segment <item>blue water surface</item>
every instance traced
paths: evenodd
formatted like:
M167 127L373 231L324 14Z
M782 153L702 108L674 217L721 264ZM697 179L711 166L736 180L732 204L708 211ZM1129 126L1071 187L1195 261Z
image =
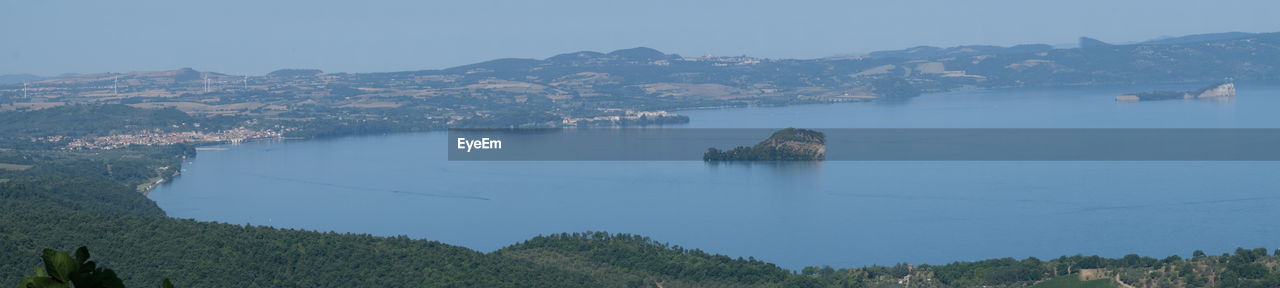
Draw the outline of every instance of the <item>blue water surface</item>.
M905 262L934 264L1002 257L1051 257L1080 254L1116 257L1131 253L1160 257L1197 250L1218 253L1241 247L1280 247L1280 162L846 162L762 164L711 164L700 162L463 162L446 160L443 132L225 145L226 151L203 151L184 165L183 175L149 193L171 217L313 230L408 236L490 251L542 234L591 230L640 234L677 245L733 256L751 256L793 269L813 265L844 267ZM713 128L965 127L1078 128L1199 128L1280 127L1280 85L1239 83L1237 100L1227 102L1192 100L1116 103L1116 94L1161 89L1194 89L1199 84L1180 85L966 91L929 94L901 103L858 103L684 111L693 121L684 127Z

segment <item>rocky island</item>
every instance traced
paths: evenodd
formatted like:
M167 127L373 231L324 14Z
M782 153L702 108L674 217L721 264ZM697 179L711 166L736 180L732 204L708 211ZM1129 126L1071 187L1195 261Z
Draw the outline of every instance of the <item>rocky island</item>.
M727 151L722 151L716 148L709 148L703 157L704 161L820 161L825 159L825 135L820 132L806 129L786 128L773 133L769 138L753 146L740 146Z
M1116 101L1121 102L1131 102L1161 100L1182 99L1228 100L1235 97L1236 93L1234 84L1230 82L1225 82L1212 85L1198 90L1181 92L1177 91L1157 91L1129 94L1121 95L1116 97Z

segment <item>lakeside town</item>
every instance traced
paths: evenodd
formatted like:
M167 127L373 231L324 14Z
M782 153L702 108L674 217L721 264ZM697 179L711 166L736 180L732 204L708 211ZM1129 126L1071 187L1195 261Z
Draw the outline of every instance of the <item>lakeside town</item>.
M269 130L259 130L240 127L238 128L208 133L198 131L170 132L166 133L157 129L128 134L117 134L108 136L76 138L69 139L63 136L53 136L36 139L41 141L54 142L70 141L62 148L71 150L86 149L115 149L127 147L133 145L151 146L168 145L187 143L231 143L235 144L254 139L279 138L283 136L283 131Z

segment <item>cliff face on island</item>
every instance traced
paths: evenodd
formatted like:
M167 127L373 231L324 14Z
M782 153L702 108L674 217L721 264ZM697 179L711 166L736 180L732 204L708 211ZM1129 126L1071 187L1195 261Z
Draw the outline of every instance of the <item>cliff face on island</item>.
M825 157L825 135L820 132L805 129L787 128L773 133L770 137L751 147L742 146L726 151L722 151L716 148L709 148L704 155L704 161L822 161Z
M1226 100L1236 97L1236 91L1234 83L1227 82L1213 85L1198 90L1181 92L1177 91L1157 91L1120 95L1116 97L1116 101L1125 102L1150 101L1157 100L1186 99Z
M1236 96L1236 91L1234 83L1229 82L1209 87L1200 90L1196 97L1197 98L1205 99L1206 98L1230 98Z

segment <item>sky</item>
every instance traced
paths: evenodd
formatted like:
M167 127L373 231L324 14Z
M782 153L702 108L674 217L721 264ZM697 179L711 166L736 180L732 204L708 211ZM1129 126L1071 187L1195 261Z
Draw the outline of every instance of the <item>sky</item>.
M1280 23L1280 1L1184 0L1140 1L1107 0L1041 1L1037 0L997 1L911 0L863 1L648 0L639 1L575 0L560 1L408 0L339 1L319 0L228 0L206 1L159 0L81 1L54 0L0 0L0 74L55 74L170 70L183 67L233 74L261 75L280 68L312 68L332 72L381 72L445 68L500 58L545 58L558 54L586 50L603 52L642 46L687 56L738 55L772 58L816 58L904 48L921 45L946 46L977 44L1010 45L1030 43L1071 44L1083 35L1111 42L1132 42L1167 36L1223 32L1278 32Z

